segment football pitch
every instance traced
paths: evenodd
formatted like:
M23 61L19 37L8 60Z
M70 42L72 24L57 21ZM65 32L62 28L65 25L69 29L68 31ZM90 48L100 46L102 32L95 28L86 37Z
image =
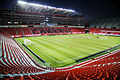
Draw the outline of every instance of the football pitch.
M46 62L50 64L53 67L60 67L67 66L71 64L76 63L76 60L83 58L96 53L113 47L119 45L120 45L120 37L108 36L95 35L89 34L78 34L74 35L64 35L48 36L31 37L15 38L15 40L19 43L20 43L24 44L24 40L26 39L30 41L29 42L27 42L31 44L27 44L25 45L40 57Z

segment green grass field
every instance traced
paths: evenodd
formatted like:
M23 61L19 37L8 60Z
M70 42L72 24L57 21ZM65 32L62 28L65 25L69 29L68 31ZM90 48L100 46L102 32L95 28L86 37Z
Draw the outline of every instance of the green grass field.
M115 46L120 45L120 37L108 36L104 36L88 34L78 34L74 35L65 35L49 36L32 37L19 38L15 38L16 41L21 44L22 43L24 43L24 39L27 39L31 41L32 42L31 45L25 45L29 48L39 56L53 67L59 67L66 66L70 65L74 63L79 59L96 53L110 48ZM39 60L35 58L34 59L39 62ZM32 55L28 50L27 49L28 53L30 53ZM36 57L34 56L33 56L31 57Z

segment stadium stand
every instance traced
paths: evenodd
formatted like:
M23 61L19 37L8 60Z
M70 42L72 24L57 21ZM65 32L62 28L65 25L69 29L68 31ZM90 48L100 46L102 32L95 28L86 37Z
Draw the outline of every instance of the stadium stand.
M14 28L10 28L11 29L13 30L9 31L9 28L5 28L0 28L3 32L4 31L13 36L16 35L27 35L38 34L42 34L43 35L49 33L50 34L54 34L58 33L59 34L63 34L64 33L65 34L75 32L79 32L84 33L84 30L86 29L82 28L75 28L67 27L69 28L61 27L28 27L30 28L26 27L12 27Z
M14 36L15 35L25 35L40 34L44 35L47 34L62 34L73 33L73 34L78 32L79 33L85 33L85 30L87 29L83 28L79 28L67 27L69 28L61 27L28 27L30 28L26 27L14 27L12 28L0 28L3 32L7 32L9 34ZM89 29L89 33L96 33L107 34L120 35L120 29L115 29L101 28L89 28L88 31Z
M4 31L11 35L17 35L16 32L15 28L2 28Z
M56 12L60 14L58 15L59 14L54 14L48 13L48 11L44 13L38 12L29 12L32 11L32 9L30 8L26 8L25 6L25 9L21 9L24 7L20 7L22 8L20 9L24 11L21 11L17 10L17 11L15 10L20 8L19 6L19 8L15 7L14 8L11 12L11 10L6 10L0 9L0 12L2 12L1 15L2 13L1 19L2 19L0 23L1 24L10 26L8 25L17 25L18 27L18 23L20 25L26 25L27 23L27 26L37 26L41 27L38 25L42 24L40 25L45 25L47 24L48 26L52 24L53 25L72 25L76 26L74 25L78 26L78 24L80 24L79 26L84 25L84 15L80 15L74 14L76 15L69 15L72 13L70 12L65 11L67 12L63 15L63 13ZM42 10L45 8L41 9L42 12L47 10ZM29 11L25 11L23 10L28 10L26 9L31 10ZM54 12L55 11L50 11L50 12ZM35 10L38 11L40 10ZM54 10L56 11L58 10ZM45 14L46 13L48 14Z
M84 34L85 30L84 28L83 28L71 28L73 32L83 32Z
M18 27L16 27L17 33L19 35L23 35L22 28Z
M25 72L25 74L31 73L35 73L39 72L44 71L43 67L41 70L40 66L38 67L31 58L32 57L27 56L29 55L25 53L12 39L3 35L0 35L2 37L0 37L2 48L1 46L2 55L0 57L0 66L1 70L0 68L1 73L0 71L1 76L0 77L3 77L3 79L5 75L9 76L10 77L9 73L10 74L21 74L21 76L23 76Z
M26 27L21 29L23 30L23 31L25 35L32 34L30 30L30 28Z
M98 19L91 22L90 27L91 28L115 28L119 29L120 27L120 17L116 17L118 18L108 18Z
M88 32L93 33L100 33L111 34L120 35L120 29L114 29L102 28L92 28L88 29L91 30Z

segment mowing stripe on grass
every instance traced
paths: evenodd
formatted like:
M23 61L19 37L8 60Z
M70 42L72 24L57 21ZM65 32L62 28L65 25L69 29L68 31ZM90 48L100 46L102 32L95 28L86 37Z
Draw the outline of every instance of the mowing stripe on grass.
M51 58L51 59L55 60L57 63L60 63L60 61L58 61L52 57L46 54L45 52L42 51L43 51L37 48L34 48L35 49L39 50L41 52ZM33 47L32 47L33 48Z
M76 35L65 35L49 36L32 37L26 37L22 39L30 39L33 43L30 45L28 45L29 48L39 56L47 62L51 64L51 66L56 67L66 66L70 65L74 63L74 65L76 60L77 60L93 54L107 49L116 46L114 45L119 45L120 43L120 38L118 37L106 36L109 38L102 40L100 38L96 38L96 37L100 37L100 35L98 36L99 35L82 34L78 34ZM20 41L23 43L24 43L24 40ZM90 40L89 37L92 37Z
M62 50L56 49L56 47L55 47L56 45L52 46L52 44L50 44L44 41L42 41L40 39L38 40L36 39L36 41L38 41L40 43L40 45L42 45L42 47L40 49L42 49L44 46L48 48L43 49L46 51L48 50L49 51L49 54L50 52L56 54L56 55L59 54L62 57L63 55L59 54L59 53L66 53L66 54L64 54L65 55L64 57L68 58L66 56L70 55L67 53L63 51L64 50L63 47ZM59 56L58 58L60 58ZM37 46L37 43L36 46ZM73 57L73 56L70 56ZM44 42L42 43L42 42ZM51 50L51 49L53 49ZM38 46L39 47L39 46ZM58 46L59 47L59 46ZM68 54L68 55L67 54Z

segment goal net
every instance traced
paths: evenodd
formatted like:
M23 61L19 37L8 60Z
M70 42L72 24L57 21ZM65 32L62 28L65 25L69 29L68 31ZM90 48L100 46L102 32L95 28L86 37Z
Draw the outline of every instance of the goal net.
M24 44L27 45L31 45L31 41L27 39L24 39Z

